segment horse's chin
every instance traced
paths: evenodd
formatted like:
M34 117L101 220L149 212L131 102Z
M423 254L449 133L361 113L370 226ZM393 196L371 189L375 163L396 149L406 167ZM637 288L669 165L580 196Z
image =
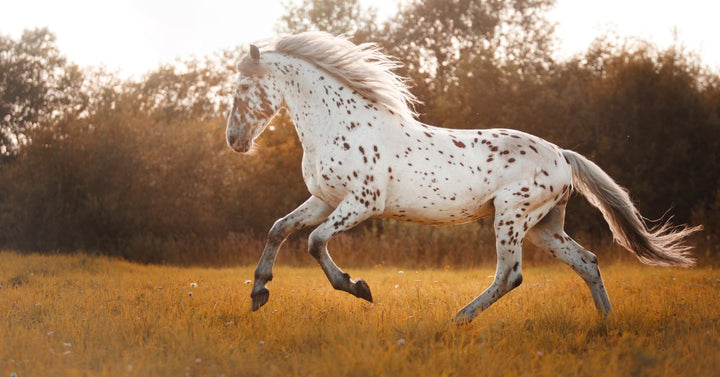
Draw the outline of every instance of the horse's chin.
M248 145L234 145L230 148L235 152L244 154L249 152L251 150L252 146Z
M230 136L229 135L227 142L228 147L234 151L238 153L246 153L252 149L254 143L252 139L245 139L245 140Z
M231 148L234 152L246 155L254 155L257 151L258 149L255 143L248 143L250 144L242 145L235 145L231 146Z

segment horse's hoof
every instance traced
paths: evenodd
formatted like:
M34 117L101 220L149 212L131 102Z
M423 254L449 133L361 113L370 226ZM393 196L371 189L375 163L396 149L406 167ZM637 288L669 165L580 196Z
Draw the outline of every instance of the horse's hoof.
M470 312L465 309L461 309L456 315L453 320L456 325L460 326L469 324L473 319L475 317L475 313L474 312Z
M373 301L369 286L364 280L357 280L354 284L354 288L352 293L357 297L365 300L372 303Z
M251 293L252 303L252 311L256 311L262 306L268 302L269 296L269 290L264 287L260 289Z

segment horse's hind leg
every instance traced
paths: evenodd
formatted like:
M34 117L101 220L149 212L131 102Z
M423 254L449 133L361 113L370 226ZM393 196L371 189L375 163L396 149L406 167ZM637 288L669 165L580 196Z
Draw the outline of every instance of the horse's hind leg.
M516 247L511 249L505 248L498 248L498 259L495 277L491 285L481 294L460 310L455 317L455 322L462 323L470 322L475 317L507 293L518 286L522 283L521 264L521 247Z
M525 230L522 225L527 217L520 209L510 209L497 213L501 210L496 208L496 215L494 225L496 237L497 264L495 277L490 287L459 311L455 317L455 321L459 323L469 322L480 312L486 309L507 293L522 283L522 240L525 234Z
M611 306L599 269L596 256L591 252L585 249L566 234L563 228L564 221L565 205L558 205L544 219L529 231L527 236L529 241L550 253L555 257L569 265L575 272L579 274L588 286L591 292L597 310L605 316L611 311Z
M328 240L335 235L351 228L370 217L365 205L353 201L347 200L341 203L330 216L311 233L309 237L309 252L317 261L335 289L344 291L366 300L372 303L372 296L368 285L362 280L351 280L349 275L341 270L334 262L328 252L327 247Z
M278 251L283 242L291 233L308 226L315 225L326 219L333 209L318 198L312 196L291 213L276 221L269 232L266 245L255 271L255 279L251 295L252 301L252 310L254 311L258 309L268 301L269 297L269 292L266 286L267 282L271 281L273 277L272 270Z

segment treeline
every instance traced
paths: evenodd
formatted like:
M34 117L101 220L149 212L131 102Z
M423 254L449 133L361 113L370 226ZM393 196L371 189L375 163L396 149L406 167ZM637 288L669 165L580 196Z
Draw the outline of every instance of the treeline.
M300 173L300 147L290 120L281 112L252 155L233 154L225 145L224 128L240 49L159 67L138 80L122 80L112 73L78 67L62 56L49 29L28 30L17 40L0 36L0 247L30 251L85 251L111 254L146 262L193 263L255 263L270 224L308 197ZM554 37L545 13L552 5L552 0L441 0L411 1L386 23L378 23L374 10L362 8L357 1L304 0L289 7L278 24L278 33L315 29L352 34L355 42L373 41L406 65L400 73L412 79L413 91L423 102L417 109L426 123L458 128L504 127L521 129L588 156L629 189L643 213L651 219L674 215L674 221L705 225L706 229L696 240L700 256L717 256L720 230L720 75L705 69L695 56L678 45L663 51L648 43L599 38L585 53L565 62L553 60ZM486 262L494 258L493 246L489 227L431 228L376 220L335 242L339 258L363 264L408 262L414 265ZM567 227L586 242L611 238L599 214L580 199L570 204ZM312 259L293 254L282 257L301 264ZM290 242L302 249L300 237Z

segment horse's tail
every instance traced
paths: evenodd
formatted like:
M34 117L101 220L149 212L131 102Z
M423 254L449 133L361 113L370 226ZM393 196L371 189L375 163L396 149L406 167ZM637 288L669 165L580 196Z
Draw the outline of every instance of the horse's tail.
M688 267L694 265L695 261L690 254L692 247L687 245L683 240L688 236L702 229L702 226L691 227L670 225L666 222L648 228L642 216L632 202L626 190L620 186L600 168L594 163L578 153L563 149L563 155L572 168L572 179L574 188L586 197L589 202L601 211L613 234L614 240L622 246L636 255L641 262L651 265L674 266Z

